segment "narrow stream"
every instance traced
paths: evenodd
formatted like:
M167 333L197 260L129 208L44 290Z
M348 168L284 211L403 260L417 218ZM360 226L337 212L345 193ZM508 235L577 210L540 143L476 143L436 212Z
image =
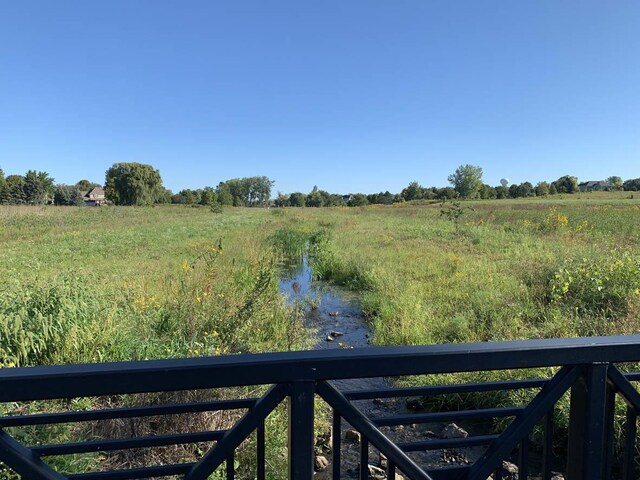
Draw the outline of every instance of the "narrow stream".
M305 314L305 328L314 332L317 340L312 349L362 348L368 346L371 332L355 296L322 282L314 282L308 259L305 255L301 262L291 264L282 269L279 288L292 304L303 302ZM399 398L385 401L375 400L353 401L354 405L363 413L369 417L383 417L415 413L407 408L406 398ZM412 425L382 428L384 432L395 442L403 442L421 440L434 436L434 431L439 432L444 425ZM444 464L464 462L467 455L474 456L473 452L433 451L411 453L410 456L420 465L435 468ZM344 478L355 476L359 459L359 445L344 439L346 431L352 427L343 422L342 474ZM341 380L332 382L340 390L386 389L393 387L386 378L372 378ZM379 457L374 450L370 449L369 463L379 465ZM326 478L323 474L316 478Z

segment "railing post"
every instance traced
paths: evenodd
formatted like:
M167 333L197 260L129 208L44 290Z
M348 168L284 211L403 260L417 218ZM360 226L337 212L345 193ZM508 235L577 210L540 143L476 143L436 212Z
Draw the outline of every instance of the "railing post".
M607 461L608 448L606 443L607 435L607 410L614 407L609 404L609 398L607 374L608 364L591 364L586 367L586 372L574 385L571 390L570 406L569 439L567 465L567 480L600 480L604 478L604 472Z
M291 383L291 391L288 406L289 429L288 434L289 480L312 480L314 475L313 463L314 459L314 409L315 381L298 381Z

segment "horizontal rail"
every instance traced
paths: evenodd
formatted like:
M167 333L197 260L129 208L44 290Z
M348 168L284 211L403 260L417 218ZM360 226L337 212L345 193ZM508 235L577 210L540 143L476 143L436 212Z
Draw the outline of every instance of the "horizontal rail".
M127 439L113 439L97 441L38 446L30 447L31 451L41 456L47 456L64 455L84 453L106 451L112 451L130 449L167 446L183 444L188 444L217 441L220 440L227 431L213 431L211 432L201 432L178 434L159 435L155 436L126 438Z
M448 448L462 448L476 446L487 445L499 437L499 435L480 435L476 436L471 436L463 438L443 439L437 439L409 442L399 443L397 447L406 452L413 452L433 450L438 450Z
M473 383L429 386L386 389L360 390L356 391L345 391L344 396L350 400L361 400L404 397L425 396L432 396L450 394L471 393L508 390L542 388L547 381L546 379L530 379L526 380L519 380L501 381L481 383Z
M414 424L437 423L441 422L479 419L508 417L520 415L524 411L524 407L512 407L510 408L499 408L472 410L467 410L406 415L402 415L387 417L382 417L374 418L373 421L378 427Z
M404 347L380 347L343 350L325 350L179 359L0 369L0 402L36 400L162 391L186 390L247 385L261 385L289 382L293 379L316 381L353 378L516 369L607 362L637 362L640 335L502 342Z
M161 405L108 409L89 411L67 412L0 417L0 428L23 426L43 425L115 419L134 418L153 416L173 415L189 413L205 412L252 408L258 399L252 398L247 399L225 400L206 402Z

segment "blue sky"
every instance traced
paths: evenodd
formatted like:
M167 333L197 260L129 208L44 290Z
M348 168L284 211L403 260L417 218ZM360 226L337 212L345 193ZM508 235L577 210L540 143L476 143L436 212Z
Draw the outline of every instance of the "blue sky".
M197 188L237 176L266 175L276 181L276 191L308 191L315 185L333 192L399 191L413 179L426 186L443 186L457 166L468 163L482 166L486 183L496 185L502 176L515 182L549 180L571 173L586 181L610 176L640 177L640 2L633 0L480 0L320 0L135 0L17 0L0 2L0 167L7 173L23 173L29 168L48 171L58 182L73 183L82 178L103 182L105 170L114 162L137 161L158 167L168 189Z

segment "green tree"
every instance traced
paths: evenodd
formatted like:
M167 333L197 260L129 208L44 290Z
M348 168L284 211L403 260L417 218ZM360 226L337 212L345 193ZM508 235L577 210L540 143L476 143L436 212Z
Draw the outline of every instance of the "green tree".
M47 172L37 172L34 170L28 170L24 177L24 192L26 202L30 204L42 204L49 203L53 200L54 186L54 182Z
M519 185L518 186L518 197L522 198L531 197L535 196L535 191L533 185L529 182L524 182Z
M623 181L621 177L619 176L609 176L605 181L611 184L612 191L613 190L622 190L623 188Z
M369 203L366 195L359 193L355 193L357 194L352 194L351 197L348 202L348 206L353 207L361 206L365 206Z
M635 178L637 179L630 179L625 181L623 185L624 190L627 191L640 191L640 178ZM7 176L7 182L8 180L9 176L8 178Z
M26 203L25 184L24 177L20 175L10 175L6 177L6 202L10 204L21 204Z
M491 185L483 184L480 190L480 198L485 199L496 199L497 197L497 193L495 188L490 186Z
M414 181L402 190L400 194L405 201L417 200L423 198L423 188L418 182Z
M311 192L307 196L305 200L305 205L308 207L320 207L324 206L324 199L317 186L314 186Z
M164 196L164 189L159 170L154 169L151 165L136 163L115 163L106 173L106 198L117 205L151 205L159 201Z
M437 190L437 198L441 200L450 200L454 199L458 197L458 194L454 188L450 187L444 187Z
M229 186L226 182L220 182L216 189L218 200L219 203L224 206L230 206L234 205L234 199Z
M81 179L83 180L78 181L75 185L80 191L87 192L94 188L102 186L99 184L85 179Z
M545 181L541 181L536 185L535 190L536 196L545 196L550 194L550 187L549 183Z
M202 192L200 201L201 205L212 206L217 203L217 195L215 190L211 187L205 187Z
M289 206L289 196L279 191L275 200L274 201L274 205L277 207L285 207Z
M56 186L54 194L53 199L54 204L60 206L78 206L83 204L83 198L81 190L75 185L65 185L61 184Z
M555 187L557 193L561 194L565 193L570 194L575 193L579 191L577 177L568 175L561 177L553 183Z
M306 196L304 193L299 192L295 192L290 194L289 199L289 205L293 207L303 207L305 206Z
M499 199L504 199L509 198L509 190L506 186L500 185L496 187L495 188L496 194L496 198Z
M458 167L454 173L448 177L448 180L461 198L470 199L478 197L481 188L483 184L482 179L483 172L481 167L470 165L469 164Z

